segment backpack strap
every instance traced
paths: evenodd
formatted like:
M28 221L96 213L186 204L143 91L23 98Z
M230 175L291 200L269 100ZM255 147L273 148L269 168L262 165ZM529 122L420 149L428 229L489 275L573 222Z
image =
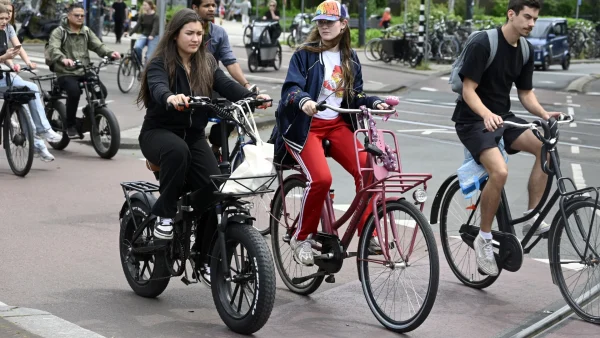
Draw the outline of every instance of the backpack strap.
M496 28L495 28L484 31L487 33L490 47L490 53L486 66L486 70L492 63L496 55L498 47L498 32Z
M524 37L520 37L520 42L523 59L523 66L529 61L530 55L530 50L529 45L526 38Z

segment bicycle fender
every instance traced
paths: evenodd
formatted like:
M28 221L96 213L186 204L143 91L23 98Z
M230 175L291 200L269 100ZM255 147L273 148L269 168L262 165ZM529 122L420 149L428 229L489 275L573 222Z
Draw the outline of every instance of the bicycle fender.
M439 223L438 222L439 210L444 196L450 184L457 179L457 174L452 174L444 181L438 190L434 199L431 210L430 221L431 225Z
M137 200L145 204L147 204L146 199L143 193L139 192L135 192L134 194L130 196L131 203L132 202ZM125 200L121 209L119 213L119 219L122 219L125 214L129 208L129 206L126 200ZM157 199L154 195L150 193L145 193L146 197L148 198L148 202L150 203L149 208L152 208L154 204L155 204Z
M250 223L248 223L247 220L255 221L256 219L250 215L238 214L234 214L236 215L229 216L227 220L229 224L230 223L248 224L252 224Z
M562 217L562 213L559 210L555 215L553 219L551 224L551 228L548 235L548 252L549 264L552 265L554 264L551 259L552 255L552 250L554 247L554 241L553 243L554 236L554 232L558 224ZM566 212L568 210L571 204L576 202L583 201L588 199L592 199L591 197L581 196L577 196L572 198L568 201L564 207ZM553 269L550 269L552 280L556 286L556 278L554 274Z

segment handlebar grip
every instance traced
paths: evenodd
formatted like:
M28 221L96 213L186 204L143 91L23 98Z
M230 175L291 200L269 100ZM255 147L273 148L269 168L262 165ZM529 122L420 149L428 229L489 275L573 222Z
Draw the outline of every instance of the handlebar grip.
M318 103L316 109L319 111L323 111L327 108L324 106L326 103L326 101L322 101Z

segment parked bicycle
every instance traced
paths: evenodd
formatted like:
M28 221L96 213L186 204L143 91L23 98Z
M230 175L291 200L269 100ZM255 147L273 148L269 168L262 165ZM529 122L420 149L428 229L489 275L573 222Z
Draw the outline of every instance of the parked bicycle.
M503 123L514 127L531 129L536 137L543 143L541 165L548 178L543 197L533 211L522 217L513 220L509 205L509 200L503 189L501 199L492 228L496 260L500 273L496 276L483 275L478 269L472 243L479 232L479 209L480 193L467 199L462 194L456 174L450 175L440 187L434 200L430 217L432 224L437 224L439 215L441 241L444 253L452 271L461 282L472 288L482 289L494 284L502 270L517 272L522 266L524 255L529 253L542 238L548 238L548 255L553 283L557 284L564 298L571 308L583 319L600 325L600 309L597 297L600 293L600 286L596 277L600 271L600 243L591 244L590 239L598 241L600 237L599 189L592 187L577 189L572 179L564 176L561 171L558 150L559 131L557 121L552 118L547 121L539 119L529 123L521 124L505 121ZM558 200L559 208L552 221L550 231L537 237L530 246L527 246L536 231ZM516 236L514 226L529 221L540 212L539 216L521 242ZM563 115L559 123L573 123L572 117ZM557 188L549 199L555 177ZM581 286L576 285L586 275L594 280L581 281ZM453 222L448 218L455 215L459 218ZM587 221L583 221L584 216L591 217ZM567 187L569 182L573 189Z
M6 78L7 86L0 89L4 102L0 111L0 128L3 132L0 138L0 143L3 143L9 165L15 175L23 177L28 174L32 166L34 151L34 135L32 122L28 112L23 106L33 99L35 99L35 92L24 86L13 86L10 75L14 70L7 70L0 68L0 72ZM20 70L26 71L30 71L29 67L25 67Z
M137 39L131 39L130 48L126 55L124 56L119 65L117 76L117 80L118 86L120 91L124 93L128 93L133 87L136 81L140 81L142 72L144 67L142 60L139 59L133 48L134 48Z
M300 205L291 205L304 196L308 180L298 166L278 165L279 186L272 204L271 234L273 254L278 271L285 285L294 293L306 295L315 292L324 280L329 283L335 282L335 275L341 268L345 258L357 257L359 279L369 307L379 322L390 330L397 332L407 332L418 328L425 320L433 307L439 283L439 266L436 242L429 223L422 213L426 196L427 181L433 176L428 174L403 173L395 134L389 130L377 130L373 115L392 115L396 110L373 110L363 106L359 109L344 109L328 105L323 101L318 104L318 110L331 109L340 113L360 114L361 128L353 134L366 133L364 150L354 146L357 160L360 152L368 152L368 166L359 168L361 174L371 178L364 188L359 191L343 216L336 220L333 207L334 191L327 195L321 217L322 232L313 237L313 248L321 253L314 256L315 267L298 266L292 258L293 254L289 245L298 225ZM372 204L376 217L372 213L366 222L359 241L357 252L350 252L350 246L359 222L367 207L368 203ZM370 252L369 243L375 235L381 245L381 252ZM413 196L416 202L410 202L404 198L390 195L407 193L415 188ZM350 223L342 238L338 238L338 230L350 219ZM399 288L403 291L381 294L378 290ZM284 178L283 171L289 169L299 171ZM383 140L386 136L392 139L394 144L390 145ZM398 104L397 99L385 101L392 106ZM329 141L324 140L324 149L327 155ZM391 298L380 301L379 296ZM407 277L409 281L398 281ZM390 273L386 278L383 273Z
M119 213L120 225L120 255L124 273L130 286L135 293L143 297L155 298L165 290L171 277L184 275L181 281L187 285L203 281L211 287L213 299L220 317L230 329L238 333L251 334L262 328L270 316L275 301L275 272L267 243L253 226L254 218L250 215L248 205L244 198L267 192L267 188L276 176L272 175L256 177L230 178L230 168L221 165L222 175L210 176L214 186L192 192L187 186L178 203L178 210L174 224L174 238L170 241L157 240L153 234L156 217L151 214L151 209L156 200L154 193L160 190L156 184L143 181L121 183L126 200ZM192 97L188 109L214 110L220 119L244 121L241 115L250 113L247 108L253 109L269 101L248 98L237 102L238 107L225 105L223 99L212 101L204 97ZM250 180L267 178L265 183L244 193L227 193L223 189L227 181L244 185ZM147 161L147 166L158 177L159 168ZM252 133L253 128L239 122L240 127L248 134ZM228 158L228 142L223 142L222 153ZM191 276L193 281L188 280L188 260L192 268ZM222 137L227 140L226 129L222 128Z
M82 110L83 116L77 117L76 125L80 138L84 139L84 133L90 132L91 142L97 154L102 158L109 159L115 156L119 149L120 143L120 129L118 121L115 115L107 106L105 95L102 91L100 85L99 73L102 66L113 64L113 61L106 57L96 66L91 62L87 67L78 60L75 61L75 67L84 69L86 75L80 83L81 92L85 92L87 104ZM59 100L66 99L66 95L63 89L58 85L55 74L33 77L32 80L38 82L41 91L41 81L51 81L51 92L43 92L47 117L54 131L63 135L61 141L49 143L54 149L62 150L67 147L71 140L66 133L66 106Z

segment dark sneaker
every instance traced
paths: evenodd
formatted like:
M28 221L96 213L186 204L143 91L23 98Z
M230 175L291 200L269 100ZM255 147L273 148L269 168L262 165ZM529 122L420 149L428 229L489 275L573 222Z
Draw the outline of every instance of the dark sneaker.
M68 137L72 139L75 138L80 138L80 136L76 128L74 126L72 127L68 127L67 129L67 133Z
M161 220L157 219L157 221L154 228L154 237L158 239L169 240L173 239L173 226L171 221Z

